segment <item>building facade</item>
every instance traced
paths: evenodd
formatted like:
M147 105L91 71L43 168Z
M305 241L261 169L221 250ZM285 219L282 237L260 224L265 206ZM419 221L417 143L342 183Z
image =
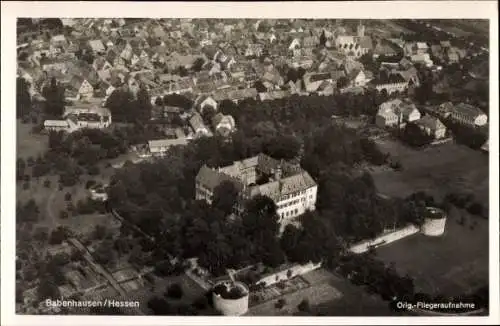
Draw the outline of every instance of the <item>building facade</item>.
M279 218L281 223L285 223L309 210L315 210L318 186L309 174L299 166L286 162L276 160L264 154L240 161L236 161L232 165L215 169L203 165L196 178L196 200L205 200L211 205L215 188L226 180L233 183L239 192L240 204L236 203L235 212L242 212L241 203L256 196L261 195L269 197L276 205Z

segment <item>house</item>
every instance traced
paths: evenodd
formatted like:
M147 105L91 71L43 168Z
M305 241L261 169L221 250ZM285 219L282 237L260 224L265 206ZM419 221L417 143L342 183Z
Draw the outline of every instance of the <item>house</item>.
M88 43L89 46L95 55L102 55L106 54L106 49L102 41L103 40L97 39L95 40L90 40Z
M422 116L414 104L407 100L394 99L390 101L385 102L380 105L375 119L375 123L378 127L382 128L389 127L402 127L407 124L405 123L417 121Z
M419 63L423 64L427 67L431 67L433 66L433 62L430 57L429 53L420 53L418 54L412 55L410 56L410 60L414 63Z
M426 115L420 119L415 121L415 124L428 135L432 136L435 139L440 139L445 137L446 133L446 128L444 124L437 118L430 115Z
M348 78L350 83L350 87L363 87L373 78L373 74L371 72L362 70L360 69L361 70L356 70L351 72L347 77Z
M476 107L469 104L464 103L455 104L451 109L449 116L453 121L463 124L475 127L478 126L482 126L486 125L488 121L488 117L483 111Z
M85 128L102 129L107 128L111 125L112 121L112 115L109 109L102 107L93 105L89 107L87 106L81 107L77 106L73 107L66 107L63 114L63 118L73 120L77 124L78 128Z
M184 146L188 144L188 140L185 136L180 138L170 139L148 140L148 148L150 153L154 156L162 156L166 154L166 153L171 147L176 146Z
M333 83L331 73L326 72L328 73L306 73L303 77L305 91L310 93L315 92L317 91L321 84L322 85L324 82L329 83Z
M231 182L239 193L234 212L242 213L245 201L259 195L268 196L276 205L280 223L286 224L305 212L315 210L318 186L307 171L303 170L300 166L283 161L279 161L261 153L254 157L235 162L231 165L217 168L210 168L204 164L195 178L196 200L204 200L211 204L215 188L224 182ZM268 182L258 182L264 178Z
M203 110L208 107L212 107L216 112L218 108L218 104L211 96L207 95L199 95L194 102L194 107L201 113L199 114L203 114Z
M77 124L71 120L70 119L66 119L64 120L45 120L44 123L44 129L48 131L54 131L58 132L61 131L65 132L70 133L77 130L78 128Z
M391 45L391 43L384 40L378 40L376 43L375 47L373 49L373 58L376 59L381 56L388 57L396 56L398 53Z
M224 115L221 113L217 113L212 119L212 124L215 131L216 132L220 135L224 136L225 137L229 136L235 129L235 127L236 127L234 118L230 115Z
M63 34L59 34L52 37L51 37L50 41L50 45L56 47L66 47L68 44L68 42L66 38Z
M259 57L262 55L263 47L261 44L256 44L250 43L245 50L245 52L244 56L248 58L251 57Z
M294 38L296 39L293 39L288 48L290 50L292 50L300 48L301 44L300 45L300 40L298 38Z
M94 93L94 88L87 79L79 75L74 75L70 82L70 91L72 91L72 95L74 95L76 99L89 99L93 97Z
M201 137L208 136L208 137L212 136L212 134L208 128L206 127L200 114L195 112L189 120L189 123L194 132L196 138Z
M276 90L267 92L259 93L258 95L260 100L262 101L279 99L287 97L290 95L291 95L291 91L283 90ZM292 83L294 82L292 81L289 82L295 86L296 85Z
M92 66L96 72L104 71L109 70L113 68L112 64L104 57L96 57L94 61L92 65Z
M420 55L426 54L429 50L429 46L424 42L409 42L405 44L404 48L404 52L405 56Z
M408 82L399 74L394 74L382 74L378 77L370 81L369 85L373 87L378 91L381 92L385 90L389 95L395 92L403 92L407 90L408 86Z
M338 35L335 41L335 46L337 50L347 56L358 58L367 53L373 49L373 42L370 36L364 36L364 26L360 24L357 28L357 35L354 36L350 35Z
M302 41L302 47L307 48L313 48L319 45L319 37L317 36L306 36L308 37L304 37Z

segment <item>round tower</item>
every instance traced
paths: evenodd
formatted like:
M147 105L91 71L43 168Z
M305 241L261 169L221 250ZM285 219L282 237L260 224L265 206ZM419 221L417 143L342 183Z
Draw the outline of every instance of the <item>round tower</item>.
M241 282L228 280L217 283L213 288L212 298L214 307L217 311L226 316L239 316L244 314L248 311L249 299L249 290L246 285Z
M447 217L445 212L441 209L434 207L427 207L426 212L424 218L424 222L421 228L421 232L425 235L430 236L440 236L444 234L446 222Z

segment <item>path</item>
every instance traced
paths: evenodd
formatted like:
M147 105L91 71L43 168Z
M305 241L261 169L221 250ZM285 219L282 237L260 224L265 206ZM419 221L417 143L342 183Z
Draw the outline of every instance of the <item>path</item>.
M106 269L96 262L88 250L81 242L74 238L71 238L67 241L83 253L84 257L95 272L104 276L117 292L122 296L126 296L126 292L124 290L114 278Z
M50 223L50 227L51 229L55 229L58 223L57 221L57 217L54 213L52 209L52 201L54 200L54 196L56 195L58 190L57 189L53 189L51 193L47 199L46 210Z

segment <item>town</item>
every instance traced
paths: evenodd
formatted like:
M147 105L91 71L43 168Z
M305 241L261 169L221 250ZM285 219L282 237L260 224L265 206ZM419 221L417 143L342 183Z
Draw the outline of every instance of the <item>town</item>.
M298 316L433 316L450 314L450 309L401 309L397 302L474 302L454 309L452 315L489 315L488 227L489 213L489 24L487 20L265 19L19 18L17 22L16 313L26 314ZM72 300L75 305L48 305L59 300ZM77 303L93 301L115 303L84 306Z

